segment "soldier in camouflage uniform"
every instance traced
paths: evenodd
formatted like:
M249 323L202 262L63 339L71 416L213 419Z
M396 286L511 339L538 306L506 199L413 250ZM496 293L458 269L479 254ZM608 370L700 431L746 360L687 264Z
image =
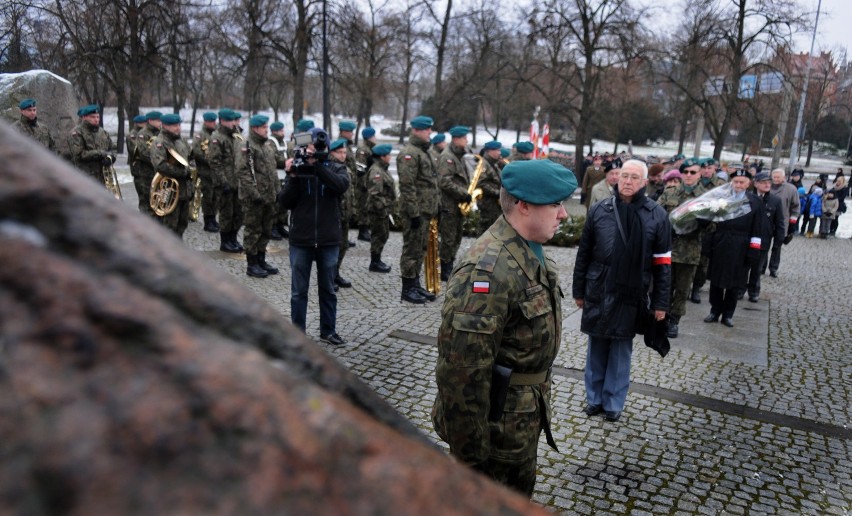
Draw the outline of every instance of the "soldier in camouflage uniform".
M471 176L463 157L467 152L467 136L469 128L461 126L455 126L450 129L451 141L448 147L444 149L438 161L438 183L441 193L441 216L439 221L440 241L441 281L447 281L452 270L455 256L461 243L464 217L458 203L471 203L471 196L468 192Z
M532 160L533 158L534 147L532 143L528 141L520 142L513 145L513 153L510 155L509 160L511 162L517 161Z
M100 108L96 105L88 105L80 108L78 112L81 117L81 121L72 131L69 137L69 146L73 163L82 171L101 185L105 187L103 168L111 166L115 161L115 154L110 153L113 148L111 139L104 129L100 125Z
M411 129L409 140L397 156L397 170L399 179L400 201L400 213L403 218L403 248L400 260L400 271L402 283L402 301L421 304L435 299L435 295L422 288L419 277L423 264L430 222L432 218L438 216L440 199L437 181L437 173L428 154L429 136L434 121L428 116L417 116L410 121Z
M359 213L366 213L369 222L368 195L367 189L368 185L368 172L373 163L373 159L372 150L377 142L375 129L371 127L366 127L361 132L362 140L355 152L356 172L356 176L352 190ZM358 238L370 242L372 237L368 228L363 234L359 227L359 233Z
M230 109L224 108L218 112L220 122L218 128L210 137L206 156L214 178L214 184L221 185L219 210L220 242L220 250L224 252L239 253L243 251L243 246L237 241L237 234L243 223L243 215L238 196L238 180L235 167L235 153L245 140L237 131L237 125L240 114Z
M695 272L701 257L701 243L702 231L698 228L687 234L673 234L672 243L672 269L671 296L672 302L668 320L668 338L677 338L679 330L679 321L686 311L686 300L689 295ZM700 167L696 159L691 158L684 161L681 165L682 183L675 187L666 188L660 196L657 202L669 213L685 202L698 197L706 191L699 181Z
M708 191L719 186L726 184L725 180L717 176L715 172L716 161L712 158L705 158L696 161L700 167L700 183L704 190ZM695 272L690 296L690 300L698 305L701 301L700 290L706 282L709 258L703 255ZM678 155L674 158L681 158L676 162L685 162L682 155Z
M431 145L428 152L432 158L437 171L439 163L440 157L447 145L446 141L446 137L444 133L439 133L432 137L430 141Z
M195 162L199 179L201 183L202 201L202 207L204 222L204 231L215 233L221 230L216 219L218 211L219 195L221 191L221 184L217 184L206 155L206 150L209 146L210 139L216 128L217 113L207 111L203 116L203 123L200 133L194 138L191 153L191 157Z
M354 122L347 120L341 120L338 127L340 140L344 140L342 146L345 151L343 162L350 176L350 185L356 185L355 189L350 187L341 198L341 238L336 275L334 281L335 285L341 288L350 288L352 285L350 281L340 275L340 268L347 249L350 247L349 232L350 221L353 217L358 221L360 234L361 221L365 221L363 225L364 231L368 231L369 220L362 206L357 205L356 191L359 191L355 154L352 149L354 145L353 132L357 127ZM366 190L362 194L366 198Z
M547 258L542 244L552 238L560 221L568 217L562 201L570 196L577 184L572 174L562 166L546 160L510 163L504 170L500 204L504 215L470 247L448 283L438 338L438 359L436 369L437 396L432 411L432 421L437 434L449 445L451 454L463 463L528 496L532 496L536 478L537 449L540 433L544 431L548 444L557 449L550 430L551 410L550 405L551 369L560 347L562 314L561 307L562 292L555 262Z
M373 163L368 172L368 211L371 223L371 260L368 271L383 273L390 273L391 267L382 261L381 256L389 235L390 226L389 217L397 198L394 180L388 171L391 158L390 153L393 147L389 144L384 144L373 147Z
M150 191L155 172L151 160L150 154L153 144L161 129L161 118L162 114L158 111L152 111L145 114L146 120L146 126L137 133L135 148L132 156L133 162L134 183L138 198L138 208L140 212L157 218L150 206Z
M53 152L56 152L55 142L48 128L38 123L36 103L35 99L25 99L19 103L19 107L21 114L19 120L14 123L13 127L30 137L34 139Z
M178 202L176 208L170 213L160 216L155 216L161 223L173 231L182 239L189 222L189 205L194 193L194 187L189 169L179 164L169 153L169 149L173 149L188 162L190 154L190 148L187 142L181 138L181 117L176 114L161 115L161 130L154 140L149 155L154 171L162 176L170 177L178 181Z
M586 206L587 212L590 205L590 198L592 187L605 178L606 173L605 169L602 165L602 157L599 155L595 155L593 159L593 164L586 169L583 176L581 184L581 202Z
M235 164L240 204L243 208L245 225L244 238L247 262L247 276L262 278L279 273L279 269L266 262L266 247L269 240L276 211L275 206L280 184L276 168L284 168L286 159L278 153L275 144L268 139L268 116L256 115L249 119L250 128L247 140L239 145Z
M279 121L271 123L269 127L271 135L269 139L275 146L277 155L286 160L287 156L287 146L285 136L284 124ZM270 236L270 240L282 240L290 235L285 227L288 223L288 212L279 208L276 202L275 211L275 216L272 229Z
M344 288L349 288L353 285L339 274L343 259L349 246L348 234L349 226L348 219L352 214L354 199L352 188L348 188L340 197L340 221L341 225L338 256L334 280L335 289ZM347 161L350 153L345 138L338 138L329 145L329 158L331 162L343 165L350 179L350 184L353 184L354 172L349 169Z
M135 177L135 175L133 159L138 141L138 134L144 127L146 123L145 116L140 114L135 116L132 120L132 126L125 137L125 141L128 159L128 165L132 176Z
M479 213L479 234L484 233L497 219L501 213L499 202L499 194L501 186L501 173L499 167L501 160L502 144L495 140L486 143L483 147L484 168L478 183L477 187L482 189L482 197L476 202Z

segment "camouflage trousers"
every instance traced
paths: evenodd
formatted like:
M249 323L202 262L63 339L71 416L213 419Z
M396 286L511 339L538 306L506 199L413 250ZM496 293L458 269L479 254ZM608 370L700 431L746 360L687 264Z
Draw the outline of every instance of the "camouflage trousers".
M220 218L219 222L220 232L224 233L231 232L235 233L238 232L243 223L243 216L237 191L234 187L225 192L224 189L221 193L219 210Z
M211 177L203 176L201 178L202 206L203 214L205 218L215 218L219 211L220 196L221 188L217 188Z
M271 232L274 216L275 203L262 202L257 204L252 203L246 206L244 217L244 222L245 226L243 238L243 244L247 255L255 255L259 253L265 253Z
M670 314L678 320L686 313L686 300L690 297L693 282L693 278L696 272L697 265L674 262L672 264L672 280L671 284L672 290L671 297L672 301Z
M450 262L454 261L462 239L464 218L460 211L457 207L453 206L447 211L442 210L442 215L439 223L440 239L439 257L442 262Z
M411 279L419 277L422 268L426 247L431 217L425 215L421 217L421 223L418 228L412 229L410 225L410 219L406 219L403 224L403 247L400 259L400 273L402 278Z
M370 249L371 255L381 256L384 247L389 237L390 224L387 211L382 210L380 211L370 211L370 222L371 238Z
M368 197L367 180L367 174L364 174L356 179L355 198L355 217L359 226L368 226L370 223L370 215L367 208Z
M177 204L175 209L170 213L161 217L155 215L153 216L166 227L175 232L181 240L189 222L189 200L180 200Z
M151 186L154 176L153 170L136 165L133 170L134 185L138 196L138 208L141 213L157 218L150 206L150 200Z
M696 269L692 285L692 289L697 290L704 286L707 278L707 272L709 264L709 257L701 255L699 264Z
M478 202L479 214L479 235L483 234L499 217L502 213L498 198L490 197L484 197Z

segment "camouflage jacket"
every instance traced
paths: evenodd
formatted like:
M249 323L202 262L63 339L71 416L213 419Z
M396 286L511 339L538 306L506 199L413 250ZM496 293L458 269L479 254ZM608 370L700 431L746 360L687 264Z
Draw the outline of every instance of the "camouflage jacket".
M344 163L349 174L350 180L350 185L356 185L360 188L361 186L357 180L357 164L353 148L354 142L347 140L346 145L346 157ZM355 194L356 188L348 188L341 198L341 202L345 205L347 217L350 215L355 205Z
M125 137L125 141L127 154L128 158L128 162L132 167L133 161L133 155L134 155L137 142L137 136L140 130L134 125L128 132Z
M231 188L236 188L238 183L235 168L235 152L237 148L245 139L234 130L220 125L211 135L209 141L206 156L211 169L214 184L224 186Z
M179 155L188 160L190 153L190 147L179 135L175 135L167 131L161 131L154 139L149 154L153 170L157 173L177 180L179 187L179 200L190 200L194 194L194 190L190 175L189 168L178 164L167 150L174 149Z
M699 228L691 233L680 235L672 233L672 262L693 265L699 264L701 254L702 232ZM700 181L691 191L687 191L682 184L675 187L667 187L660 196L657 201L669 214L680 205L687 201L698 197L706 191Z
M442 211L447 211L451 213L458 213L458 203L464 201L472 177L464 160L465 149L460 149L452 145L448 145L441 154L438 163L438 183L441 193L441 205Z
M585 171L581 185L581 192L584 196L586 201L586 207L590 206L588 198L594 185L605 178L606 173L603 166L597 167L590 166Z
M31 121L27 118L21 115L20 119L13 124L14 127L21 132L38 141L44 146L55 153L56 149L54 140L48 128L36 121Z
M139 131L136 138L136 143L134 155L134 167L143 178L150 176L152 179L155 172L150 153L153 148L154 142L160 133L160 130L150 125L147 125Z
M267 138L263 138L250 131L247 142L241 142L236 157L235 162L239 199L244 204L253 203L274 204L281 184L277 173L277 168L285 168L285 159L278 152L275 143ZM249 144L252 152L253 170L249 165Z
M200 178L206 181L210 181L213 179L210 165L207 159L206 150L209 146L210 138L215 130L203 126L200 131L193 140L190 153L190 159L194 161ZM212 183L214 187L222 186Z
M372 149L375 145L372 141L364 140L357 148L355 153L356 169L356 174L358 178L364 178L373 164Z
M440 157L443 151L439 149L434 145L431 145L428 150L428 154L432 158L436 171L439 165Z
M407 143L400 151L397 157L397 171L399 179L400 199L401 214L410 218L421 216L431 218L438 214L439 206L439 193L437 181L437 173L427 151L430 142L412 135Z
M531 385L510 385L503 414L498 422L488 422L493 364L510 367L514 373L531 374L549 371L558 353L561 340L561 300L563 296L554 262L548 259L546 269L525 241L502 215L469 249L448 283L442 311L442 321L439 332L436 377L438 391L432 413L433 424L439 436L449 444L452 454L468 465L483 463L491 453L491 437L514 442L519 437L505 432L517 432L517 414L542 410L544 430L549 443L553 444L550 428L550 373L542 383ZM541 429L536 425L524 430L538 433ZM519 460L516 456L500 456L504 460Z
M367 203L368 209L371 213L386 214L390 212L397 197L394 181L388 170L389 165L380 160L376 160L369 170L367 181L368 183L368 198Z
M477 184L477 187L482 189L483 193L483 197L492 198L499 198L499 196L501 185L501 179L500 172L497 167L498 162L494 162L487 157L483 157L483 169Z
M99 182L103 182L103 168L102 161L112 148L111 139L104 129L98 126L93 126L85 122L81 122L72 131L69 137L69 144L72 160L76 166Z
M726 181L720 177L715 174L709 178L705 178L703 177L699 180L699 184L704 187L705 191L708 191L716 187L726 184Z

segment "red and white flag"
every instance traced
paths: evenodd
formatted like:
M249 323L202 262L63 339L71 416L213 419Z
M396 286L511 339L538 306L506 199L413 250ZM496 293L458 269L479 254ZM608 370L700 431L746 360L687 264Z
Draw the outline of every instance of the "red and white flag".
M547 157L549 153L549 124L545 123L542 130L542 142L540 155L543 159Z
M538 143L539 133L539 129L538 120L534 119L531 123L530 134L530 142L534 145L533 154L533 159L538 159L538 150L539 146Z

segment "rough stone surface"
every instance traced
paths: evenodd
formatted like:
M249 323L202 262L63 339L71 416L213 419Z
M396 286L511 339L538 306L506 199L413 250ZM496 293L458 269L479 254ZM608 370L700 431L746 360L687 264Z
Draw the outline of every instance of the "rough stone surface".
M5 120L13 122L20 118L19 102L26 98L34 98L37 102L38 118L41 123L48 127L55 141L59 153L68 151L67 136L76 124L76 112L79 106L72 84L67 80L46 70L32 70L27 72L11 74L0 74L0 113Z
M186 248L172 234L108 194L104 189L0 122L0 463L0 512L18 514L393 514L398 513L527 514L544 512L521 497L454 463L370 388L285 321L284 316L212 264L206 255Z

